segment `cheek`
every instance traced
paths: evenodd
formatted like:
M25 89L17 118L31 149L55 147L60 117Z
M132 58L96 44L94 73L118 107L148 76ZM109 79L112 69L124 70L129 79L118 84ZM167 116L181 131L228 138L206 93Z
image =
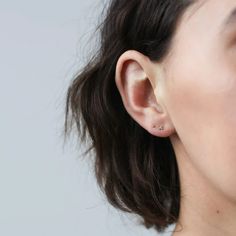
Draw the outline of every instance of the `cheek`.
M236 70L229 66L220 62L216 55L213 59L208 55L208 60L198 57L187 58L183 61L172 66L172 75L168 74L166 100L169 113L174 126L179 137L188 154L190 159L196 168L219 188L236 198L236 188L232 193L232 186L236 187L236 171L235 173L236 163Z

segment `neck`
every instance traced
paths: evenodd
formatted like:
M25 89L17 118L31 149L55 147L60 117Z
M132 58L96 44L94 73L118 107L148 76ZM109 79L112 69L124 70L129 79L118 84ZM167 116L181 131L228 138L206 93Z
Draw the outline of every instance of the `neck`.
M231 236L235 236L236 230L236 202L234 202L213 186L208 179L203 176L195 169L183 148L178 141L174 140L173 145L175 150L179 171L181 187L180 210L179 220L176 224L174 236L178 236L187 235L191 236L200 235L209 236L213 235L216 236L220 235Z

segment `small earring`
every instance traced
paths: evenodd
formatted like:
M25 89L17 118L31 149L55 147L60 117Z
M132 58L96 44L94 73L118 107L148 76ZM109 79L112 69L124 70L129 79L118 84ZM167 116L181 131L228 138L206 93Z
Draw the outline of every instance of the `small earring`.
M164 130L164 126L162 125L161 127L160 125L158 129L160 130ZM156 125L154 125L153 128L156 128Z

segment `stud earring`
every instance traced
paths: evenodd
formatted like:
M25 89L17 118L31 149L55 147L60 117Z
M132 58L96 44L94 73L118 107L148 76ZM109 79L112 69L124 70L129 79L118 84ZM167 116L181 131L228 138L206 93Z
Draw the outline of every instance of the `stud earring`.
M160 130L164 130L164 126L163 125L159 126L158 130L159 129ZM156 125L154 125L153 128L156 128Z

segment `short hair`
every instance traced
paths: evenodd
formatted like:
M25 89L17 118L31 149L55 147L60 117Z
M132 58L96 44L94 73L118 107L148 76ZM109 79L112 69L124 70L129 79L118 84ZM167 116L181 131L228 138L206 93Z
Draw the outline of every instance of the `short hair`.
M139 125L127 112L115 83L115 74L116 64L121 54L128 50L136 50L148 57L153 61L160 61L166 57L171 47L171 43L179 21L186 8L194 2L191 0L111 0L106 15L100 27L100 43L98 51L75 77L67 90L64 131L66 136L72 131L72 124L76 124L76 130L82 142L86 140L86 135L93 141L87 152L92 149L96 152L94 165L97 182L107 198L110 204L119 209L141 216L142 224L147 228L153 227L159 232L163 232L171 223L176 223L179 216L180 204L180 186L179 175L175 153L171 143L169 137L157 137L152 135Z

